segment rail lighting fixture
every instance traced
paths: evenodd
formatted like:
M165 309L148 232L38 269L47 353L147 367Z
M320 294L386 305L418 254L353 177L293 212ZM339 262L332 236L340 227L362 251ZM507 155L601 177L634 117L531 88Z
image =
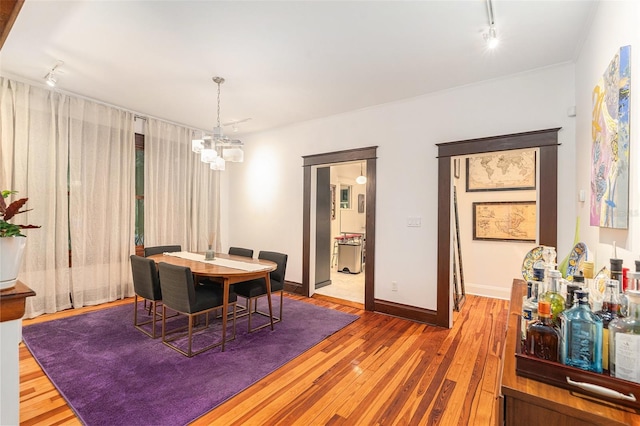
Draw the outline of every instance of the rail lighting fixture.
M226 81L221 77L213 77L213 81L217 84L217 125L214 127L212 135L205 135L200 139L196 139L192 140L192 151L197 154L200 154L202 162L210 164L211 169L220 171L225 170L226 161L235 162L243 162L244 158L244 154L242 148L244 144L240 140L227 138L223 133L222 127L220 123L220 85Z
M50 71L46 74L44 78L46 83L49 87L55 87L57 83L57 80L55 76L55 73L58 67L64 64L64 62L60 60L59 60Z
M493 49L497 47L499 43L497 36L495 27L491 26L493 27L490 27L489 32L484 34L485 41L487 42L487 46L489 49Z
M489 29L487 33L483 33L483 37L486 42L489 49L493 49L497 47L499 43L499 38L498 40L495 24L494 12L493 7L492 0L486 0L488 18L489 20Z

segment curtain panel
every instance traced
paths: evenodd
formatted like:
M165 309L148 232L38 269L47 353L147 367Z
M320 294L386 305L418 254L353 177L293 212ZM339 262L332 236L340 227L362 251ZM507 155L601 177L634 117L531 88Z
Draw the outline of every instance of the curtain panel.
M155 119L147 119L145 130L145 202L145 246L180 244L183 250L192 251L204 251L207 247L209 239L214 238L214 247L218 252L221 248L219 236L220 219L219 206L220 193L219 173L200 161L200 156L191 151L191 141L196 134L193 130Z
M41 225L40 229L29 229L24 231L27 241L19 278L36 292L36 296L26 299L26 317L31 318L44 313L51 313L71 307L70 292L71 287L69 261L67 178L68 162L68 120L69 98L57 93L0 77L0 188L19 191L12 199L29 197L26 207L32 210L15 217L14 223Z
M134 250L134 139L132 114L99 104L0 77L0 188L19 191L18 197L29 197L27 206L32 211L16 217L16 221L41 225L39 229L26 230L27 244L19 278L36 292L36 296L26 299L26 314L28 318L69 308L97 304L133 295L133 288L128 257ZM69 249L72 253L72 267L69 268Z
M70 242L72 250L72 300L74 307L99 304L134 295L129 258L134 253L135 201L135 146L133 126L134 114L82 99L72 98L70 102L69 141L69 210Z

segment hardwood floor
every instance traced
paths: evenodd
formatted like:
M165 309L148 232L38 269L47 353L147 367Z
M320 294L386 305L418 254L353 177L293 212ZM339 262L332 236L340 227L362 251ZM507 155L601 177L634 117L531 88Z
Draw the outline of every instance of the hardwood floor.
M346 312L358 314L361 318L194 422L193 425L473 425L493 425L496 421L495 406L509 301L468 296L460 313L454 313L454 327L449 330L365 311L358 307L338 304L326 299L312 299L288 294L290 298ZM35 361L25 346L20 344L20 416L22 425L81 424ZM100 306L42 316L32 320L24 320L24 325L63 317L133 301L129 299ZM285 317L284 321L303 320Z

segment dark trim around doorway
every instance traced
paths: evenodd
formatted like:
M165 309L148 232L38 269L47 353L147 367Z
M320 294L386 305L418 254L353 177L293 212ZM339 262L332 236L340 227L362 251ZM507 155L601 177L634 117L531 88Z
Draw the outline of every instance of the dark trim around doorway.
M542 130L436 144L438 148L438 231L437 290L437 302L436 325L449 328L450 310L451 235L451 157L464 155L529 148L539 148L539 165L540 169L539 188L539 244L557 247L557 187L558 131L562 128L553 128Z
M366 206L366 254L367 260L365 264L365 310L374 310L375 225L376 207L376 164L377 146L349 150L303 156L303 250L302 283L301 290L303 295L309 295L309 282L311 243L311 190L312 166L320 166L353 161L366 161L366 171L367 177L365 202Z

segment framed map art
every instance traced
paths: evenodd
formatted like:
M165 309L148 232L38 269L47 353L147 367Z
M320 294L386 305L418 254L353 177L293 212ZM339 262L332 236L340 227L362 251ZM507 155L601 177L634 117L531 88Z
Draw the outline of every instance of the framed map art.
M475 202L472 204L473 214L473 240L487 240L536 242L536 230L537 222L535 201L516 201L514 202Z
M536 150L526 150L524 151L504 151L473 156L466 159L466 192L485 191L528 190L536 190Z

